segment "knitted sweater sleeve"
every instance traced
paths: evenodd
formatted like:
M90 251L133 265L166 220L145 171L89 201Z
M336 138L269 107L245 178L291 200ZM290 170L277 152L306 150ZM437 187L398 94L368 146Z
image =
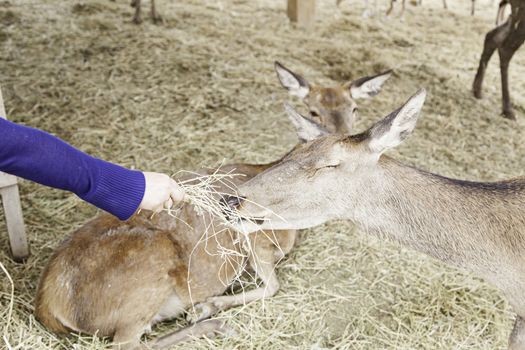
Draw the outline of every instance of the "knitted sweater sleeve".
M88 155L57 138L40 130L19 125L0 118L0 171L4 172L48 186L73 192L82 199L114 215L122 220L127 220L136 211L142 200L145 189L145 179L142 172L130 170Z

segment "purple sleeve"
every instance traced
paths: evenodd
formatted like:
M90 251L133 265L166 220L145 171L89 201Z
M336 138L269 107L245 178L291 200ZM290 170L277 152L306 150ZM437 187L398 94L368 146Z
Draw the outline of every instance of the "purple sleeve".
M142 172L131 170L90 156L80 151L61 140L51 135L39 130L19 125L0 118L0 171L4 172L48 186L73 192L82 199L124 220L132 216L142 201L145 189L145 179Z

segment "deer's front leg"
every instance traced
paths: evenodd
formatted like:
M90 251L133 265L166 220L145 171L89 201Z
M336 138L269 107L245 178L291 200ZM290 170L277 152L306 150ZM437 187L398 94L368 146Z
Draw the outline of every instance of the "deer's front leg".
M248 303L257 300L272 297L279 289L280 285L275 272L275 247L270 240L262 238L258 238L252 246L252 251L249 258L249 264L256 274L263 282L263 286L250 291L229 296L221 296L209 298L206 302L196 305L201 313L195 318L190 319L195 322L209 317L217 312Z
M501 77L502 89L503 111L504 117L514 120L515 116L511 103L509 87L508 71L510 62L515 53L522 45L525 41L525 24L523 20L521 21L517 21L513 26L513 30L508 35L499 49Z
M525 321L518 315L517 315L512 332L509 339L509 350L525 350Z

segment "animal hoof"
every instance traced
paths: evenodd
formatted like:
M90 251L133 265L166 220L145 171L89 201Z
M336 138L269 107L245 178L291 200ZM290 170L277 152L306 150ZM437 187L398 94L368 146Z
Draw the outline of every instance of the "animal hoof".
M477 78L476 78L472 86L472 92L475 98L480 99L482 99L482 89L481 84L478 80Z
M481 99L483 98L482 94L481 89L474 87L472 91L473 94L476 99Z
M216 308L213 304L208 302L203 302L205 303L200 303L195 305L193 309L187 314L186 319L188 322L193 324L210 317L215 313L218 312Z
M152 20L154 24L163 24L165 23L164 18L160 15L157 14L157 15L152 16Z
M516 118L515 114L513 110L504 110L503 113L503 117L510 120L516 120Z
M218 310L223 310L226 308L226 304L224 302L221 298L213 297L208 299L207 298L207 302L211 304Z
M226 337L232 337L236 335L236 334L235 330L228 325L223 321L215 320L204 321L209 322L213 329L205 335L209 338L212 338L217 336Z

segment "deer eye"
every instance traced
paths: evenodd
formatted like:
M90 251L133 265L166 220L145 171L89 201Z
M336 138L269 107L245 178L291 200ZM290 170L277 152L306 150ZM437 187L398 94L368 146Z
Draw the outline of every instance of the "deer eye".
M352 111L352 113L357 113L358 111L358 107L354 107Z
M310 176L313 177L317 175L318 173L322 173L325 171L326 171L337 168L340 165L338 164L334 164L330 165L326 165L317 167L314 171Z
M338 164L331 164L329 165L324 165L317 168L316 171L326 169L333 169L338 167L340 165Z
M315 111L310 111L310 114L312 117L319 118L319 114Z

